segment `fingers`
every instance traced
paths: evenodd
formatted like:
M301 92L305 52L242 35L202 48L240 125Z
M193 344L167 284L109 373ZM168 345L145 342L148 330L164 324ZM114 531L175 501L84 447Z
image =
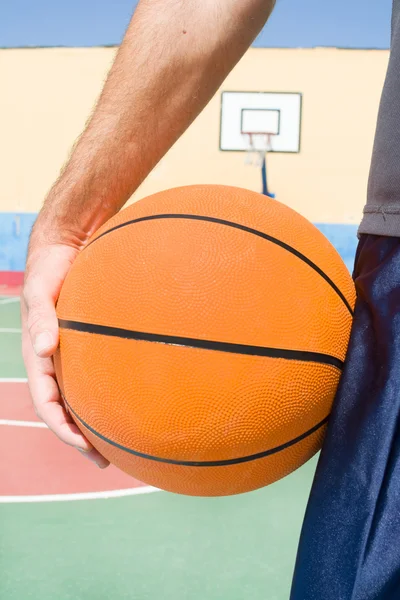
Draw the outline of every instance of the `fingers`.
M36 355L31 344L27 331L24 332L23 348L24 358L28 376L29 387L35 411L38 417L45 422L61 441L75 448L101 468L107 467L109 462L95 450L90 442L86 439L65 409L63 405L58 386L55 378L53 362L51 358L41 358Z
M99 468L103 469L109 466L110 464L108 460L104 457L94 448L88 452L82 451L84 450L79 450L84 456L96 464Z
M57 246L45 247L37 251L29 258L21 305L23 325L27 327L33 348L39 357L50 357L57 348L59 339L58 324L55 307L63 282L76 256L77 251L67 246Z
M36 354L40 357L50 357L55 351L59 343L58 324L54 303L50 293L43 284L34 279L25 287L23 300L21 306L23 326L27 328L32 346Z
M54 432L61 441L76 448L89 459L96 463L101 468L105 468L110 463L96 451L88 440L83 435L63 406L58 387L53 375L53 365L51 359L41 359L35 356L32 361L36 368L30 369L28 373L29 381L29 386L37 416L47 424L50 429Z
M53 362L51 358L58 346L59 340L58 323L55 306L62 284L78 251L66 246L59 245L39 249L28 258L28 265L21 305L22 335L22 347L24 360L28 376L29 387L35 411L39 418L44 421L60 440L77 449L101 468L107 467L109 463L92 445L81 432L65 409L56 380Z

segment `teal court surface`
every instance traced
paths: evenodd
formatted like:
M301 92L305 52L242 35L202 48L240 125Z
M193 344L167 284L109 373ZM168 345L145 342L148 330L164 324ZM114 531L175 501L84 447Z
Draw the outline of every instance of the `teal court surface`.
M139 483L111 467L103 472L80 456L77 451L61 444L36 417L30 405L20 347L19 299L12 296L1 296L0 301L0 482L0 599L5 600L157 600L284 600L288 598L300 529L315 466L315 459L287 478L263 490L235 497L208 499L185 497L158 491Z

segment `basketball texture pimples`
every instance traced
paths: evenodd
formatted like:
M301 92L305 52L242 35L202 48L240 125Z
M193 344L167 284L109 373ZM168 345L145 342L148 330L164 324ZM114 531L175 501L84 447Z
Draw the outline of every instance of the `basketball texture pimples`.
M336 251L318 230L298 214L274 200L246 190L222 186L204 185L179 188L153 195L125 209L103 226L80 254L65 281L57 305L60 328L60 348L55 358L57 376L67 407L77 424L96 448L117 467L148 484L179 493L203 496L237 494L267 485L294 471L319 450L346 354L352 320L355 293L351 277Z

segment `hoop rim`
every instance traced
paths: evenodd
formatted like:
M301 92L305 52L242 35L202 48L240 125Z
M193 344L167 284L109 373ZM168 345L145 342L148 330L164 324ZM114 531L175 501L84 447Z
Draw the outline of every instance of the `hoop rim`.
M275 136L280 134L272 132L266 131L247 131L241 130L241 134L244 135L260 135Z
M269 152L273 151L272 144L272 138L278 135L277 133L267 132L263 132L245 131L241 134L248 136L248 146L246 149L246 153L259 152ZM266 147L260 148L255 148L255 137L263 137L263 145Z

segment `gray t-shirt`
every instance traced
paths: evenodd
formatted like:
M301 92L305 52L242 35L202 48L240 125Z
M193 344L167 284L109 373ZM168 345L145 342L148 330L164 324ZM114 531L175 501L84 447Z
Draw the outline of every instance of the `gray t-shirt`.
M364 210L364 216L358 233L366 233L400 237L400 0L393 0L391 48L389 64L379 110L376 132L369 178L367 204Z

